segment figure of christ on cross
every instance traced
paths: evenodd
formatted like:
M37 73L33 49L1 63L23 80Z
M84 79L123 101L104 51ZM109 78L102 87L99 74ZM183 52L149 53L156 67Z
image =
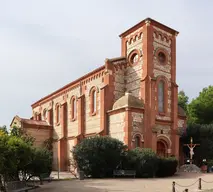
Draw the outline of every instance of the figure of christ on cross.
M194 153L194 149L195 147L201 145L199 144L193 144L193 139L191 136L190 143L191 144L184 144L184 146L187 146L189 148L190 152L190 164L192 164L193 157Z

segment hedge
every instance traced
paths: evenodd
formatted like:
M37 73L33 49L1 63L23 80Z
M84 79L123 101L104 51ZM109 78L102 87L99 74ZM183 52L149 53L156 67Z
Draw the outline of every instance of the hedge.
M84 171L85 175L89 177L112 177L113 171L120 163L124 155L127 148L122 142L114 138L113 138L106 136L101 137L97 136L95 137L87 138L83 140L74 148L73 153L74 160L76 161L80 170Z
M136 177L159 177L172 176L176 171L178 161L173 157L165 158L161 158L157 157L156 153L151 150L153 149L139 148L127 150L127 146L117 139L106 136L102 137L95 137L87 138L81 141L72 151L74 159L78 165L78 168L83 171L87 177L91 177L95 178L100 177L113 177L113 170L117 169L132 170L136 170Z
M158 169L156 173L156 176L159 177L165 177L174 175L176 173L178 162L176 158L174 157L170 157L166 158L158 158Z
M129 169L136 170L136 177L155 177L156 172L158 167L158 159L156 155L151 149L141 148L135 148L137 149L129 150L126 157L124 161L124 169Z

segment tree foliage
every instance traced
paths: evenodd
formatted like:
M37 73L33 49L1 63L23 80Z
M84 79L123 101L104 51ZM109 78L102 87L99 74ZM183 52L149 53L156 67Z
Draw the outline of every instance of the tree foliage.
M39 177L41 180L41 175L44 174L50 174L52 169L52 155L50 151L45 149L39 148L33 148L31 152L30 161L30 162L26 167L27 173L29 178L33 176Z
M207 159L207 161L212 160L213 160L213 124L202 124L204 125L196 124L189 124L187 127L186 131L186 135L185 135L181 137L181 141L182 145L190 142L190 139L192 136L194 144L195 143L200 144L200 145L194 148L195 153L194 157L195 161L195 163L199 165L202 161L202 159ZM183 146L184 153L187 155L185 156L189 158L189 151L188 147L185 147Z
M7 128L4 124L4 126L0 126L0 136L3 135L7 135L8 133Z
M185 112L187 112L187 108L189 100L188 95L187 97L185 93L182 89L178 94L178 105L183 108Z
M108 137L94 137L92 138L87 138L83 140L76 146L72 152L74 159L78 166L79 170L84 171L86 176L97 177L112 177L113 171L117 169L128 170L136 170L136 177L154 177L157 173L161 176L169 176L173 175L176 171L177 164L177 160L173 159L168 159L158 158L155 152L150 149L138 148L131 150L127 150L126 146L123 143L116 139ZM159 166L170 169L166 171L163 169L159 169Z
M13 128L10 133L6 132L0 136L0 173L1 177L0 180L0 184L2 183L1 178L5 181L16 180L16 181L22 179L26 180L33 176L40 177L41 174L46 173L50 173L52 165L52 154L48 150L40 148L34 148L32 144L33 144L33 138L20 130Z
M174 157L169 157L167 158L159 158L158 161L158 169L156 175L159 177L164 177L171 176L175 174L177 170L178 162L176 158Z
M152 149L140 148L135 148L135 149L128 151L124 164L124 166L127 170L128 169L136 170L136 176L139 177L154 177L156 173L158 166L158 159L156 153L153 152Z
M189 119L189 123L202 124L212 124L213 122L213 86L210 86L205 88L200 92L198 97L192 100L192 101L188 106Z
M34 145L33 144L35 140L35 138L28 134L26 132L24 129L16 127L17 126L15 126L11 128L10 133L11 136L19 137L20 138L30 145Z
M102 137L97 137L87 138L83 140L77 145L76 146L72 152L73 154L74 159L77 163L80 170L84 171L84 172L86 176L99 177L105 177L112 176L113 170L114 169L118 166L121 160L125 153L126 147L122 142L116 139L109 137L106 136Z

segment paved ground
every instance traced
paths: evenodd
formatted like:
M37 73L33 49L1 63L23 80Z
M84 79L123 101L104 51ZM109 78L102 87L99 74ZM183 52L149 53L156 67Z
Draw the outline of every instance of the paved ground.
M193 192L198 191L198 179L202 177L202 189L213 189L213 174L195 174L189 173L187 174L177 175L173 177L168 178L154 179L86 179L81 181L74 179L69 180L65 181L54 181L50 183L45 182L42 187L34 191L39 192L59 192L57 191L64 192L72 191L77 192L143 192L172 192L172 182L175 181L176 183L176 192L182 192L185 188L189 188L189 192ZM178 185L186 186L193 184L194 182L195 184L189 187L182 187ZM206 183L203 181L210 182L212 183Z

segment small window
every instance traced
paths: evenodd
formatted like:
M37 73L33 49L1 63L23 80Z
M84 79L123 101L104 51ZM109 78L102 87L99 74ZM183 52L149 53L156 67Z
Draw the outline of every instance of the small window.
M163 52L159 52L158 55L158 59L160 63L165 63L166 60L166 56Z
M130 63L133 64L137 63L139 59L139 57L137 53L133 53L130 58Z
M71 101L71 117L72 121L74 119L76 119L77 115L77 101L75 97L73 97Z
M96 99L97 95L95 89L92 93L92 113L95 113L97 109L97 100Z
M95 88L91 88L93 89L90 91L90 115L96 115L97 109L97 90Z

